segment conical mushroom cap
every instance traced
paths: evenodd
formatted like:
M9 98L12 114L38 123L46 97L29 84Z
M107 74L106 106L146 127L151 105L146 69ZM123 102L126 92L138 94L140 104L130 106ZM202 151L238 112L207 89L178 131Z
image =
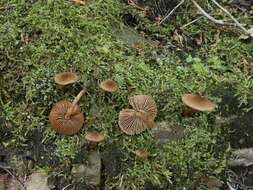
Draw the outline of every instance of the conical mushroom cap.
M76 74L71 72L61 72L63 73L59 73L55 75L54 79L56 83L62 86L63 86L74 83L75 82L79 80L80 78L81 77Z
M51 126L57 133L65 135L71 135L76 133L80 130L84 123L84 117L83 113L80 112L80 108L76 105L74 109L75 111L73 112L76 112L72 114L69 119L66 119L65 116L67 112L67 110L71 107L72 103L64 100L55 104L52 109L49 116L49 119Z
M186 94L182 96L182 100L185 105L195 110L199 111L203 111L210 112L215 110L216 104L215 104L207 99L199 95L191 94Z
M150 154L146 151L148 150L142 149L138 149L132 152L138 157L142 159L146 159L149 155Z
M157 112L157 107L155 102L153 98L147 95L137 95L129 98L129 102L131 106L132 106L134 110L139 111L141 110L147 112L154 121L155 116L156 118Z
M103 141L105 137L104 136L103 134L96 132L89 132L85 135L85 139L92 142L99 142Z
M112 80L108 79L103 81L102 81L99 86L100 86L101 89L107 92L116 92L118 88L118 86L116 82Z
M125 133L129 135L132 135L139 134L144 131L148 128L150 127L148 122L145 122L142 117L138 114L138 112L132 109L123 109L119 114L119 119L118 123L121 130Z

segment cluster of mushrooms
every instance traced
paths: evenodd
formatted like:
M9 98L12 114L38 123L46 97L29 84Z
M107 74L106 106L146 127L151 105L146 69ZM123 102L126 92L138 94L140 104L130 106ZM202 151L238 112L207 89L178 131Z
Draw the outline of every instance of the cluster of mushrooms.
M133 109L123 109L119 114L118 123L119 127L125 134L130 135L134 135L139 134L143 132L147 129L153 128L156 126L154 121L157 114L157 107L155 102L153 98L147 95L137 95L129 98L129 103ZM87 81L84 86L84 87L78 94L72 102L64 100L57 102L53 107L50 113L49 118L50 123L52 128L58 133L64 135L72 135L78 132L84 124L84 115L81 111L78 103L83 95L87 92L88 88L91 86L91 82ZM183 115L186 116L192 115L195 112L199 111L206 112L210 112L215 110L216 104L212 102L204 97L198 94L186 94L182 96L182 102L187 106L187 110L184 111ZM66 86L76 82L81 78L76 73L68 72L61 72L63 73L56 74L54 79L56 83L60 89ZM116 82L112 80L108 79L101 82L99 86L103 91L112 93L118 91L118 86ZM86 140L90 141L91 146L94 147L98 143L104 140L105 136L101 133L95 132L88 132L85 137ZM141 158L148 158L148 152L144 149L139 149L132 152L138 157Z

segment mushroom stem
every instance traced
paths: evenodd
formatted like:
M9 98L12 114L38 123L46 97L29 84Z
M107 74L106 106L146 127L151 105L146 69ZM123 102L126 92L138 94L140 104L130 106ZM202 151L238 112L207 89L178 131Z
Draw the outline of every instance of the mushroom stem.
M90 142L88 147L90 151L91 150L95 150L97 146L98 143L96 142Z
M198 111L196 110L195 110L189 107L188 107L183 111L182 115L185 117L189 117L191 116L196 112Z
M152 120L150 116L146 111L142 110L138 110L140 111L137 111L136 115L142 119L147 125L148 128L153 128L155 127L155 123L153 119Z
M146 121L150 120L148 118L149 116L147 112L142 110L140 110L136 112L136 115L141 118L145 121Z
M81 98L88 90L92 85L92 81L90 80L88 80L84 85L83 89L80 91L78 95L77 95L72 103L71 107L67 110L67 112L65 116L65 119L69 119L71 115L75 112L75 107L80 100Z
M64 87L64 85L57 84L57 88L59 89L63 89Z
M85 89L81 90L75 98L73 102L72 103L72 104L68 110L67 111L66 116L65 114L65 119L69 119L72 114L74 113L75 109L75 107L80 100L83 95L85 94L85 90L83 90Z

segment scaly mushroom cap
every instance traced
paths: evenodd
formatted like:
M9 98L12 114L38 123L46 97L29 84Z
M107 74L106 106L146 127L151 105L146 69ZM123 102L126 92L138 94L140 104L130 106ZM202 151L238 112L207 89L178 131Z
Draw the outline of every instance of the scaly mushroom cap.
M132 106L134 110L139 111L141 110L147 112L150 116L152 119L153 121L157 114L157 107L155 102L152 97L151 97L147 95L137 95L129 98L129 102L131 106Z
M76 74L71 72L61 72L63 73L59 73L55 75L54 79L56 83L62 86L63 86L74 83L75 82L79 80L80 78L81 77Z
M129 135L132 135L139 134L144 131L148 128L151 128L154 123L153 121L150 121L143 117L140 112L138 112L132 109L123 109L119 114L119 119L118 123L121 130L125 133Z
M89 132L85 135L85 139L92 142L99 142L103 141L105 137L104 136L103 134L96 132Z
M99 86L100 86L101 89L107 92L116 92L118 88L118 86L116 82L112 80L107 79L107 80L102 81Z
M199 95L191 94L186 94L182 96L182 100L185 105L195 110L200 111L206 112L210 112L215 110L216 104L215 104L207 99Z
M57 133L65 135L71 135L76 133L80 130L84 123L84 117L83 113L80 112L80 108L77 106L75 106L74 111L74 112L70 117L69 119L66 119L65 116L67 112L67 110L71 107L72 103L64 100L55 104L52 109L49 116L49 119L51 126Z
M146 151L148 150L142 149L138 149L132 152L138 157L142 159L146 159L149 155L150 154Z

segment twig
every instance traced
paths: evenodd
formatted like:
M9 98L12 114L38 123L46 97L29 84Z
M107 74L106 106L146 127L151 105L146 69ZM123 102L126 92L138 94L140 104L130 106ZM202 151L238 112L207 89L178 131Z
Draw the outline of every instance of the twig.
M250 35L250 34L246 28L241 25L243 24L241 24L234 18L232 14L219 4L216 0L212 0L213 3L217 6L224 12L235 22L237 26L243 30L246 34Z
M183 25L183 26L180 27L180 29L182 29L196 22L205 16L200 16L199 18L195 19L188 23Z
M120 182L119 187L121 188L122 187L124 175L122 175L120 179Z
M159 23L159 26L161 24L171 16L177 8L178 8L183 4L185 0L181 0L181 2L176 6L168 13L166 15Z
M225 25L224 21L222 20L218 20L213 17L206 12L195 0L191 0L192 2L199 11L206 17L213 22L220 25Z
M128 0L128 4L142 11L145 11L145 8L143 8L138 5L132 0Z
M62 188L62 190L66 190L68 187L72 186L72 184L68 184L68 185Z

